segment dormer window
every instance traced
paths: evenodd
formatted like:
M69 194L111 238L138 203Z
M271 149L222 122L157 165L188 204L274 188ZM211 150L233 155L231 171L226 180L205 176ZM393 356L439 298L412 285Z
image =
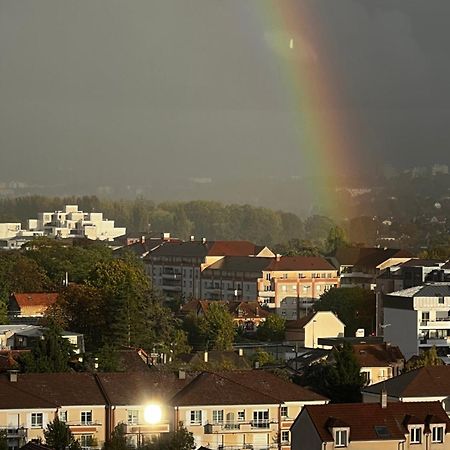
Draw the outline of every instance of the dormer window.
M443 443L444 437L444 426L438 425L434 426L432 426L432 442L435 443Z
M347 429L336 429L335 432L335 447L346 447L348 446L348 442L349 430Z
M422 440L422 427L411 427L410 430L410 443L413 444L420 444Z

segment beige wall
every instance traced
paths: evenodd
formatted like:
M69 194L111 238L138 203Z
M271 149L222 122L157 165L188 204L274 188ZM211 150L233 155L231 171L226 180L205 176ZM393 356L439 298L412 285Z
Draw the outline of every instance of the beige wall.
M319 338L344 336L344 324L339 320L335 314L329 311L318 311L309 323L305 325L305 342L304 346L308 348L317 348L317 343Z
M388 379L393 377L393 372L392 367L387 366L383 367L361 367L361 373L370 373L368 386Z
M280 418L280 405L252 405L232 406L228 405L214 406L201 406L179 407L176 411L175 420L182 421L188 430L193 433L197 446L204 446L216 449L219 445L228 446L242 446L247 444L256 446L271 445L277 442L278 435L283 431L288 432L295 418L300 412L303 404L299 402L291 402L283 405L288 407L288 416ZM252 426L254 411L269 411L269 426L260 428ZM202 411L202 424L191 424L191 411ZM223 410L223 425L213 422L213 410ZM238 412L244 412L244 418L239 421ZM281 448L289 449L289 443ZM314 402L318 405L326 402Z

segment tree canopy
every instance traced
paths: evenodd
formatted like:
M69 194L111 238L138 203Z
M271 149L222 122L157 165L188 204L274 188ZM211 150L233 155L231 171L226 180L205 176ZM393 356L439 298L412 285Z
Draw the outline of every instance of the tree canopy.
M61 422L57 416L53 422L48 423L45 431L44 429L44 437L47 445L51 448L55 450L81 450L81 447L78 441L76 441L68 425L62 421Z

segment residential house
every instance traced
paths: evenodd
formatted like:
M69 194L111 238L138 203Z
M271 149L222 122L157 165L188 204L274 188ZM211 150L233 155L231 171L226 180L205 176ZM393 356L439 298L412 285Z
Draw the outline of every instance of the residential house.
M381 450L436 449L450 449L450 420L439 402L388 403L385 396L380 403L368 403L312 405L306 405L296 419L291 428L292 443L291 450L325 450L339 448L346 448L354 450L376 449Z
M384 321L383 326L385 340L399 346L406 359L414 355L418 355L420 351L435 346L443 352L450 353L450 283L425 283L427 284L387 294L382 296Z
M338 269L340 277L340 283L342 287L347 287L358 286L366 289L373 290L376 288L376 281L378 276L385 270L390 267L403 263L412 259L413 255L406 251L397 249L383 248L367 248L349 247L347 248L341 248L336 251L335 255L329 258Z
M297 343L302 347L313 348L322 347L318 343L319 338L330 338L343 337L345 325L332 311L317 311L309 314L299 319L292 321L286 321L286 328L285 339L290 342ZM322 348L332 348L326 346Z
M400 374L404 367L404 357L399 348L384 342L379 344L356 344L352 346L355 357L358 362L367 385L371 385L383 381L387 380Z
M450 416L450 366L441 365L443 366L436 366L424 367L407 372L382 382L365 387L362 391L363 401L366 403L377 402L382 391L385 390L389 402L426 402L439 401Z
M58 297L58 293L12 293L9 298L8 309L8 316L11 323L22 323L35 324L43 317L46 310L55 303Z
M258 281L258 299L267 306L274 309L283 317L288 320L294 320L306 314L314 302L326 291L339 285L337 270L325 258L312 256L277 256L271 259L269 264L263 271L262 276Z
M13 324L11 325L0 325L0 349L13 350L17 350L30 349L35 341L42 339L47 328L41 326L21 324ZM72 345L75 353L80 354L84 353L84 336L83 334L66 331L62 331L61 336L69 341Z
M152 280L154 286L160 288L168 300L175 297L190 298L207 298L204 293L205 285L202 281L203 271L226 256L234 256L271 257L275 255L266 247L258 246L248 241L208 241L203 238L200 242L193 240L186 242L167 242L150 252L143 260L145 264L147 274ZM247 287L243 285L243 279L235 279L227 291L233 294L233 298L241 299ZM221 286L216 287L216 280L212 286L219 291Z
M197 447L201 445L213 450L251 448L256 450L261 449L276 448L284 450L290 449L290 435L289 428L304 405L326 403L327 399L313 392L283 380L268 372L258 370L209 373L204 372L172 398L172 403L175 409L175 422L181 421L188 430L193 433Z

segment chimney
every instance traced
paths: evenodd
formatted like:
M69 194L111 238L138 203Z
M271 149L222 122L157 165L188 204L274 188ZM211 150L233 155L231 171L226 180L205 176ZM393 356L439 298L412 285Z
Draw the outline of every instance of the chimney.
M18 378L18 375L19 371L17 370L8 370L9 376L9 381L12 382L17 382Z
M239 356L242 357L244 356L244 353L243 348L239 348L238 351Z
M161 233L161 239L166 240L170 240L170 233L164 232L165 233Z
M202 244L206 244L206 239L204 236L202 239Z
M381 408L385 409L386 408L387 408L388 401L387 396L387 392L385 388L384 387L381 391L380 396L380 400Z
M141 243L145 243L145 235L142 235L141 238Z
M195 241L195 236L193 235L190 236L190 240L191 242Z
M207 363L208 363L208 351L205 351L203 357L204 362Z
M276 261L279 262L281 258L281 255L280 254L276 254Z
M183 370L179 370L178 373L178 378L181 380L185 380L186 378L186 372Z

